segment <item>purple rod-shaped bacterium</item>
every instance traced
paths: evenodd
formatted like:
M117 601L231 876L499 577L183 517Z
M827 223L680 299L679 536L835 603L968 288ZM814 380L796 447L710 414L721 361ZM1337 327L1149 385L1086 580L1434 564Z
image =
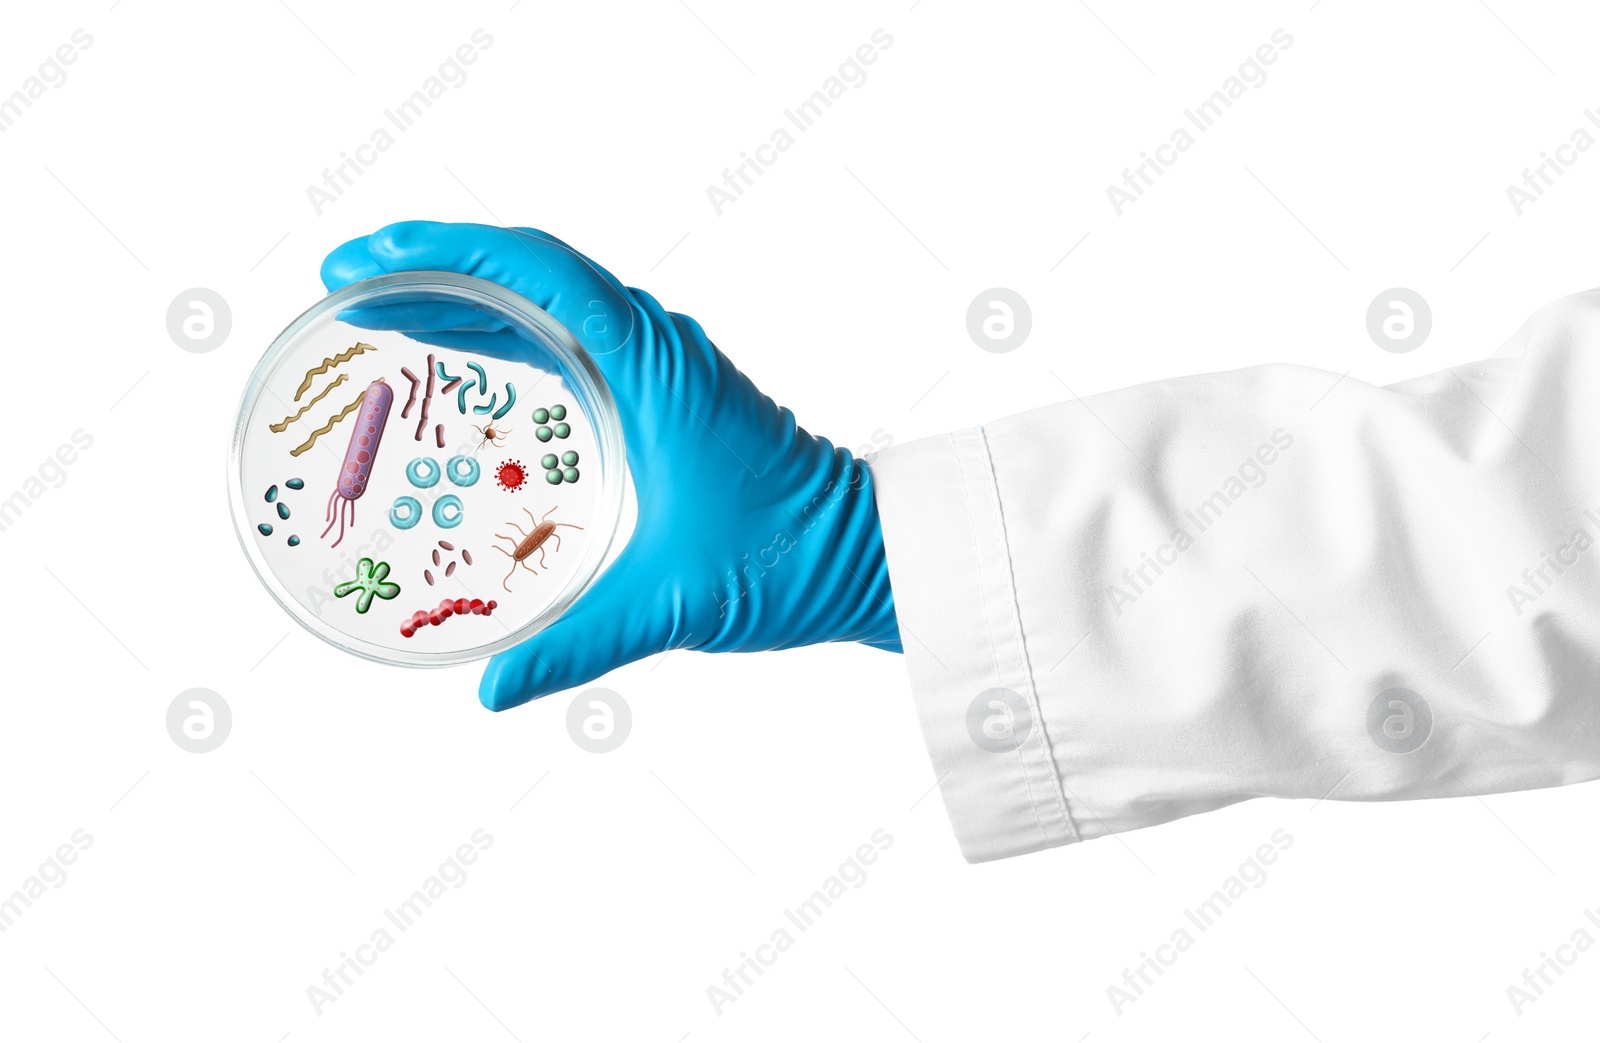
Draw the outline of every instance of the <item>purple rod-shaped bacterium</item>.
M331 546L336 548L344 537L347 525L354 523L354 503L365 491L394 398L393 390L380 378L369 385L362 399L357 422L350 439L335 489L330 495L325 516L328 524L321 536L325 538L337 519L340 527L340 533Z

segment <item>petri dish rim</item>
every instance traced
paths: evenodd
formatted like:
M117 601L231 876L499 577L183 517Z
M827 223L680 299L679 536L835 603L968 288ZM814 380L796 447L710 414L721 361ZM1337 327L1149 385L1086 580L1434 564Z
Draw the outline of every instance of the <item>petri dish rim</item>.
M229 507L235 533L255 574L279 605L305 629L337 648L371 661L400 666L443 667L485 659L520 644L555 621L590 587L608 561L621 521L628 472L621 420L609 387L587 351L558 320L524 297L490 280L445 271L411 271L374 277L344 286L305 310L278 334L252 371L241 397L228 455ZM586 547L584 559L561 594L527 624L492 642L464 650L435 652L406 652L348 635L310 613L280 582L252 537L242 478L242 455L250 418L271 374L302 331L315 322L347 308L420 293L469 303L519 327L553 356L595 432L601 459L598 507L603 524L590 523L594 533Z

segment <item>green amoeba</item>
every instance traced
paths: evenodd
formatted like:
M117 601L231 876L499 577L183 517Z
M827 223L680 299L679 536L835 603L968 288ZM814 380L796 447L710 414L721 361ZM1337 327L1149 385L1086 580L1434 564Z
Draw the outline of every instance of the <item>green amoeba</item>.
M356 605L357 613L365 614L371 606L374 597L392 601L402 590L397 583L385 581L391 567L385 562L374 563L370 558L362 557L356 565L356 579L342 583L334 588L335 597L341 598L359 592Z

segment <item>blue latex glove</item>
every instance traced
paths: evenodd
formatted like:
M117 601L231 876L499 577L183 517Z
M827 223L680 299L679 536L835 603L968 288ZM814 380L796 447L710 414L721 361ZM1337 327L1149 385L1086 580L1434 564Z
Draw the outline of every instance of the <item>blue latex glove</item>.
M863 462L799 427L792 413L762 393L714 346L694 319L665 311L648 293L630 288L562 242L538 230L405 221L340 246L323 262L322 278L330 291L361 279L400 271L441 270L486 278L528 298L565 326L595 359L619 407L639 509L637 528L619 557L558 622L489 663L479 687L482 704L495 711L583 684L629 662L677 647L716 652L769 650L830 641L854 641L900 652L901 648L870 471ZM437 307L380 309L355 319L362 325L412 332L454 330L451 342L501 356L527 350L526 342L465 315Z

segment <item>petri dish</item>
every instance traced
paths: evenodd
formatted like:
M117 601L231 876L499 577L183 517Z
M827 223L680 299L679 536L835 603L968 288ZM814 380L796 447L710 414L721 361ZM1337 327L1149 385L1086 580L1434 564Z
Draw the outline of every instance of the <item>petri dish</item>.
M373 661L410 666L444 666L485 658L525 640L557 619L597 577L617 535L627 478L621 426L612 397L591 358L566 329L534 303L488 280L446 272L407 272L352 283L324 298L289 324L267 350L245 388L230 449L229 491L232 516L243 550L267 592L308 631L346 651Z

